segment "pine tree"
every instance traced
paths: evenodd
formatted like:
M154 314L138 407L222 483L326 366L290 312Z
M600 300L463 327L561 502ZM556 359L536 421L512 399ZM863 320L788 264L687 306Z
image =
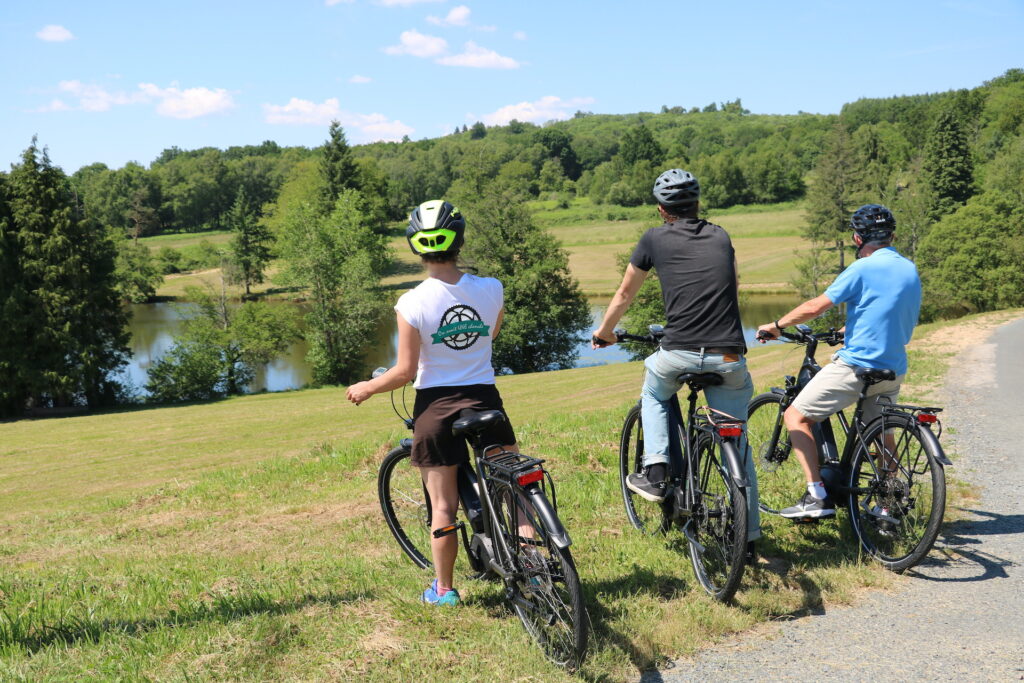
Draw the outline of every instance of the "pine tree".
M0 172L0 324L4 328L0 338L0 417L18 415L23 408L28 392L29 369L24 361L26 340L30 339L26 324L29 318L33 302L26 288L22 270L23 261L22 252L8 199L8 177Z
M973 193L973 162L970 149L962 123L953 108L947 108L937 119L926 145L924 167L935 195L935 204L933 210L933 218L937 220L943 216L952 213L967 201Z
M835 276L845 268L845 251L850 240L848 227L853 204L853 194L858 182L855 158L849 132L844 123L838 122L827 140L825 149L816 164L814 176L807 193L807 222L803 229L803 237L811 244L809 252L797 261L798 275L792 283L805 298L819 295ZM825 315L824 325L841 325L842 311L834 309Z
M323 196L325 208L329 211L342 191L348 189L359 189L358 169L340 123L336 120L331 122L329 129L329 137L323 148L323 156L320 163L321 174L323 179Z
M126 362L127 316L121 305L115 274L116 247L105 230L94 221L85 218L70 189L68 180L60 169L52 165L45 150L40 154L35 139L23 155L21 164L13 166L7 181L7 203L20 250L18 254L21 288L10 310L6 305L1 323L13 342L19 378L15 395L8 397L7 406L16 413L30 400L37 405L65 406L84 403L92 407L114 402L118 384L110 377Z
M251 296L251 286L263 282L265 269L271 258L270 244L273 238L268 228L259 219L256 208L251 203L243 187L240 187L233 205L225 217L225 226L234 233L230 245L230 256L229 279L232 283L244 285L246 297Z

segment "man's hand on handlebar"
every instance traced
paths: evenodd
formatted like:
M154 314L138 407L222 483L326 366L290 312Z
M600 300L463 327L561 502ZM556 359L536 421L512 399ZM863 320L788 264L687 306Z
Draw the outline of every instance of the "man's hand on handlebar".
M781 332L781 329L773 322L759 327L755 337L762 345L768 341L778 339Z
M600 330L595 330L592 335L591 344L592 342L592 349L604 348L617 343L618 339L614 333L604 333L602 334Z

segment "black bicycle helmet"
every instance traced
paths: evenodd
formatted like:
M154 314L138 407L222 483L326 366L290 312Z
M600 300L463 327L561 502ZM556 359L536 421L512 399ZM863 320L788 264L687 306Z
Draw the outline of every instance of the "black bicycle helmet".
M410 215L406 236L413 253L418 255L450 252L459 250L464 242L465 221L458 209L445 200L432 200L423 203L414 209Z
M679 169L671 169L662 173L655 182L653 189L653 194L657 202L665 208L690 208L696 204L700 198L700 188L697 179L687 171Z
M878 241L889 241L896 228L896 221L891 211L884 206L876 204L867 204L856 210L852 215L850 228L858 234L865 244Z

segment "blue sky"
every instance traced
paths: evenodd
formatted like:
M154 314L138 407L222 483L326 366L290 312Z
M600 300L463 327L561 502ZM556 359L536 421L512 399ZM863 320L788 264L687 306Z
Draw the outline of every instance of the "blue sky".
M0 165L14 163L34 133L67 172L97 160L116 168L133 159L147 165L166 147L231 146L273 140L280 144L314 146L323 142L330 119L340 119L352 143L389 139L434 137L478 120L497 125L514 118L538 123L568 117L580 109L602 114L659 110L662 104L692 107L739 98L754 113L838 112L843 103L859 98L921 93L973 86L1024 63L1024 2L1012 0L937 0L933 2L680 2L417 0L208 0L90 1L4 0L0 12Z

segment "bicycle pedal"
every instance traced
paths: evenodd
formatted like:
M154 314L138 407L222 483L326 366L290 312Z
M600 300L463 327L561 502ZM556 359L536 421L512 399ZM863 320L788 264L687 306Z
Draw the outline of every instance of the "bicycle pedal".
M802 517L798 518L792 518L793 522L797 524L816 524L821 522L825 518L817 517Z
M453 524L443 527L432 532L433 538L439 538L456 533L464 528L464 523L460 521Z

